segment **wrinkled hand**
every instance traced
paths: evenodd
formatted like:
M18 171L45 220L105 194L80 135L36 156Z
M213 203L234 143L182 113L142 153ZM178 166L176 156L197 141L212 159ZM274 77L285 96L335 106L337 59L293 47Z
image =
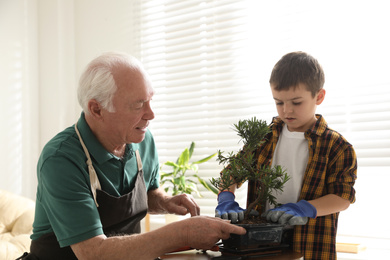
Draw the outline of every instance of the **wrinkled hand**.
M233 223L237 223L238 221L242 221L244 218L244 214L245 210L240 207L238 203L235 200L234 202L235 196L232 192L226 191L222 191L218 196L218 204L215 210L215 217L221 218L224 219L230 219L232 224Z
M200 208L198 204L197 204L192 196L187 194L182 194L171 197L167 197L164 201L164 207L166 211L172 214L183 215L189 214L190 212L191 216L196 216L200 215Z
M245 229L236 225L230 224L228 220L224 220L219 218L215 218L203 216L197 216L199 217L194 217L181 221L183 225L185 223L184 229L183 238L187 245L193 248L198 249L209 250L215 247L215 244L221 239L228 239L231 233L235 234L242 235L246 233Z
M317 214L317 211L315 207L305 200L302 200L296 203L288 203L274 209L269 210L262 215L269 221L276 222L280 224L299 225L304 225L308 222L308 218L316 218Z

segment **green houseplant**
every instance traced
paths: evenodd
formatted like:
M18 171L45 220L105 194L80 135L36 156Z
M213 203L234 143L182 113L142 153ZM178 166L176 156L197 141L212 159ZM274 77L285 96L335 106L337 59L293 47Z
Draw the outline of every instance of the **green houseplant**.
M237 182L252 181L258 182L258 187L255 201L250 201L245 214L245 219L247 219L250 212L254 209L258 210L260 214L264 212L266 203L277 206L277 202L273 192L282 192L284 184L290 179L287 173L279 166L272 167L265 165L257 165L255 155L257 148L263 144L266 136L271 130L265 121L256 119L256 117L246 120L241 120L233 126L238 135L244 143L243 147L235 154L231 151L226 157L219 149L217 160L221 165L228 166L223 169L219 178L212 178L211 183L219 190L226 190L233 184Z
M199 165L208 161L212 158L218 154L215 153L195 162L189 162L192 156L195 148L195 142L191 142L190 148L185 148L183 152L179 156L175 162L167 161L162 164L160 168L160 184L165 187L165 191L169 193L171 189L171 195L186 194L190 194L194 193L201 197L203 197L198 190L197 184L201 184L208 190L218 195L218 190L198 175L198 171ZM163 170L164 166L169 166L171 170L167 171Z

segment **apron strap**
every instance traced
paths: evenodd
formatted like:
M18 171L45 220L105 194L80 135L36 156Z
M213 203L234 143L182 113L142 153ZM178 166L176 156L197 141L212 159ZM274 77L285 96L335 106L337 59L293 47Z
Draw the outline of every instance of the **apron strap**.
M136 155L137 163L138 171L142 171L142 167L143 167L141 158L138 150L135 151Z
M96 189L101 189L101 186L96 173L92 164L92 161L89 153L82 139L77 127L77 122L75 125L75 130L78 136L83 149L87 158L87 160L86 162L88 166L88 168L90 180L91 189L96 206L99 207L96 197Z

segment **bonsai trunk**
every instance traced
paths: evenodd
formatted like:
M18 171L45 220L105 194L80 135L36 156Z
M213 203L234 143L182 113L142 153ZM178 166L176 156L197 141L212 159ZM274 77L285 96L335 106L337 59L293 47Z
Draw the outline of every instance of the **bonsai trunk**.
M255 205L259 205L259 208L257 209L260 215L265 212L266 200L266 188L264 184L262 183L261 183L259 188L258 195L254 201L249 204L245 213L245 215L244 219L248 219L249 213L257 206Z

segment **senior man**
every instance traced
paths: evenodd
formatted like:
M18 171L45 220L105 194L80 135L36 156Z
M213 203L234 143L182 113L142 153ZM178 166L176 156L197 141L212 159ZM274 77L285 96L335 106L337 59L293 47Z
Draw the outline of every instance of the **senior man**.
M44 148L38 162L38 183L35 218L33 226L31 253L22 259L111 259L153 259L163 254L184 246L200 249L211 249L219 239L229 238L230 233L244 234L246 230L220 219L200 216L200 209L196 202L188 195L169 196L159 186L159 162L153 137L147 127L154 117L151 102L154 92L147 74L140 63L134 57L121 53L105 53L90 62L81 76L78 91L78 98L83 111L77 123L56 135ZM170 224L156 230L140 234L140 220L148 213L170 213L182 215L189 213L193 217Z

